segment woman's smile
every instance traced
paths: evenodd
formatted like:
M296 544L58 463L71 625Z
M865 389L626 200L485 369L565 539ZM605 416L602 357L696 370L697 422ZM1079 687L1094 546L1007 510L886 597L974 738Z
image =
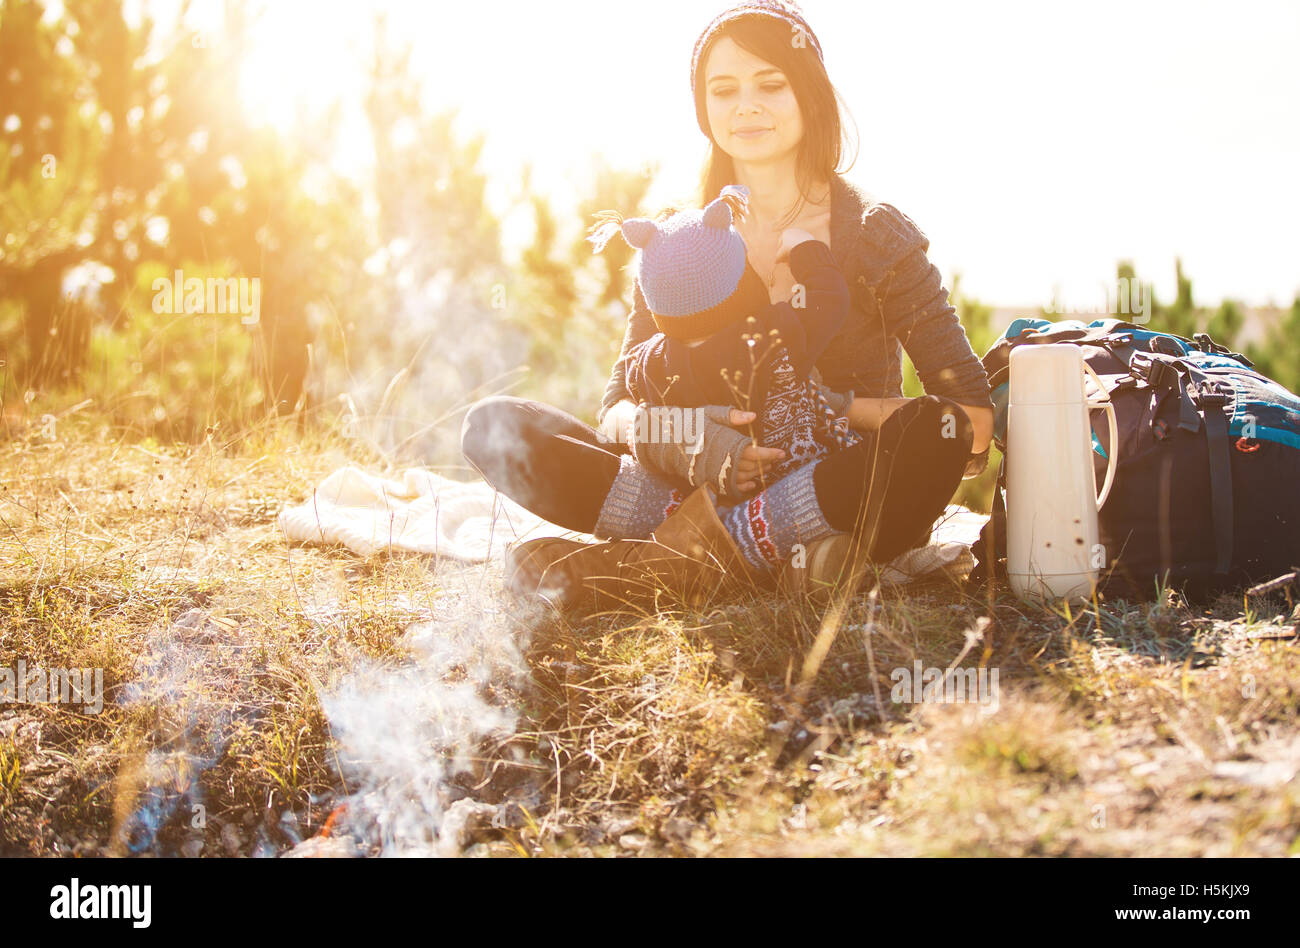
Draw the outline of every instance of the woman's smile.
M747 127L733 131L733 136L748 139L754 139L773 130L765 127Z

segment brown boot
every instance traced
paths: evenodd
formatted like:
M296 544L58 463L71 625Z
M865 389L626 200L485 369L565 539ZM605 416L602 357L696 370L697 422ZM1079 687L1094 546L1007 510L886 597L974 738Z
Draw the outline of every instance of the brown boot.
M729 596L746 589L765 586L764 578L753 569L738 548L718 515L712 489L706 485L696 489L652 535L656 543L679 554L678 559L666 561L671 570L662 584L679 593L686 601L696 605L708 602L719 596ZM648 561L650 566L665 562L661 559Z
M691 603L707 602L716 596L758 581L717 516L710 487L697 488L656 530L650 540L617 540L592 545L544 538L520 545L507 559L511 588L525 597L535 595L564 611L587 601L602 609L649 603L666 593Z
M793 557L782 566L778 580L778 587L797 602L806 601L815 605L825 605L830 599L836 587L851 575L854 545L850 534L842 533L809 543L802 555Z
M547 585L542 581L548 567L557 560L587 548L591 544L555 537L542 537L512 545L507 548L505 560L505 579L507 588L517 597L527 600L540 600L550 604L563 611L570 590L553 580Z
M548 537L540 538L509 548L506 559L506 580L508 589L522 600L549 604L562 613L594 599L601 608L630 603L653 592L655 575L668 569L670 562L680 559L679 554L650 540L624 540L590 543ZM651 571L650 564L661 560L661 570Z

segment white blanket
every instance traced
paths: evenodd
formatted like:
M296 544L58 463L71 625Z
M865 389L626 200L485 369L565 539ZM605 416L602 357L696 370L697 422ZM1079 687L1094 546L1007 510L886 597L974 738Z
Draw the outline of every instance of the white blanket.
M361 557L383 551L405 551L445 556L469 562L480 562L501 556L507 545L518 539L552 535L591 540L541 519L499 493L482 480L467 482L453 480L421 467L402 470L399 481L370 474L352 465L328 474L305 503L282 510L277 521L290 542L343 545Z
M572 532L542 519L495 491L484 481L459 482L420 467L403 470L399 480L383 478L349 465L328 475L305 503L285 508L278 516L279 526L290 542L341 545L362 557L385 551L405 551L449 557L471 563L499 559L512 541L543 536L561 536L590 542L591 535ZM882 574L886 582L903 583L932 574L966 575L974 564L970 548L988 517L954 504L936 522L930 544L897 557Z

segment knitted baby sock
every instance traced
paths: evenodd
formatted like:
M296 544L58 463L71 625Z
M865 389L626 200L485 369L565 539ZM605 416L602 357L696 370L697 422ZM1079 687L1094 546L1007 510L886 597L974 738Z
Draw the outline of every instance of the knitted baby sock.
M684 500L684 495L665 479L652 473L628 455L621 455L620 468L601 508L592 534L598 539L647 539Z
M723 523L747 561L759 571L773 571L794 554L796 545L807 545L817 540L843 532L832 527L824 517L814 489L813 471L820 462L814 462L798 469L758 494L722 514Z

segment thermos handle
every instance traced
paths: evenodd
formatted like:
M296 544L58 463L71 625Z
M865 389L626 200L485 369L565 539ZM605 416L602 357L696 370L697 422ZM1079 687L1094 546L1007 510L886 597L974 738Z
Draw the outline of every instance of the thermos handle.
M1101 380L1090 366L1084 361L1083 366L1088 375L1092 377L1102 398L1088 402L1089 407L1103 408L1106 412L1108 420L1109 441L1110 449L1107 460L1107 470L1101 491L1096 500L1098 510L1104 505L1112 486L1117 465L1118 443L1117 419L1114 406Z

